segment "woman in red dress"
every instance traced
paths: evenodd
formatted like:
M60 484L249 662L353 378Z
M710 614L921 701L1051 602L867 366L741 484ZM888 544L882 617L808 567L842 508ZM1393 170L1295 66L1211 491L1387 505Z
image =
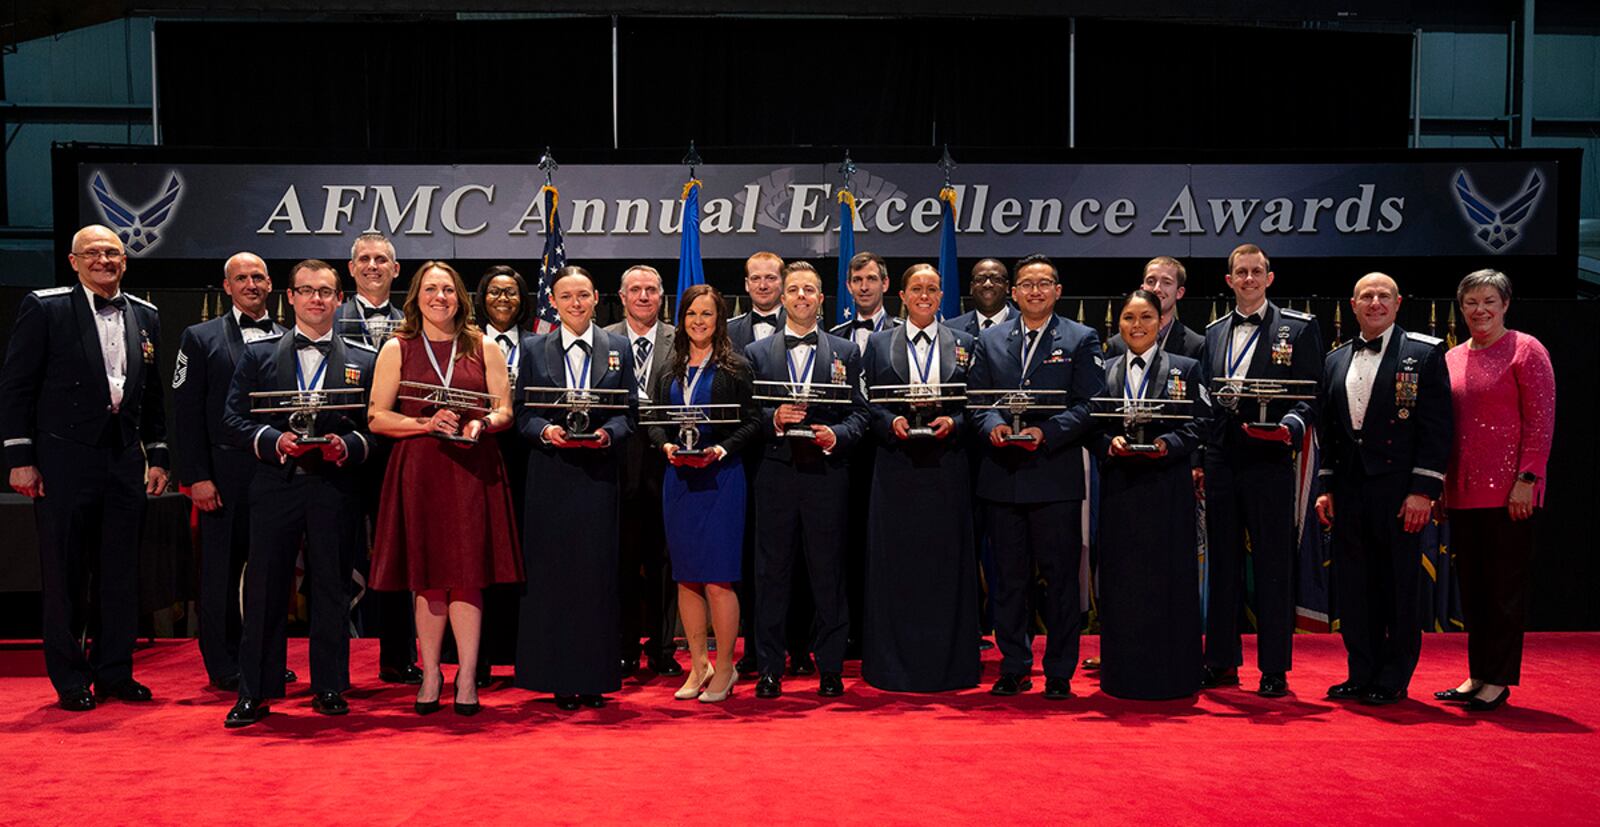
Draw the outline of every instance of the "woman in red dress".
M470 715L479 711L475 674L482 621L482 589L488 585L523 581L523 569L513 503L501 454L494 441L479 438L513 425L505 354L472 323L467 290L459 274L447 263L428 261L414 275L404 306L404 323L378 354L369 414L372 432L396 441L385 474L375 535L371 587L378 590L414 592L415 618L425 674L414 705L419 715L439 710L442 691L441 647L447 623L453 630L458 653L454 703L456 713ZM447 408L419 400L431 390L420 385L488 395L479 408Z

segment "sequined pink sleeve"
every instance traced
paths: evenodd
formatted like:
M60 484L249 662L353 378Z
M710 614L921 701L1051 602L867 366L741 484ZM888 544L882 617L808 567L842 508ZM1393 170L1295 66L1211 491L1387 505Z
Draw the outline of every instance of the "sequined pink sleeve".
M1540 478L1541 495L1553 438L1556 391L1553 370L1547 350L1532 336L1521 334L1512 367L1517 381L1522 432L1518 460L1518 473L1531 472Z

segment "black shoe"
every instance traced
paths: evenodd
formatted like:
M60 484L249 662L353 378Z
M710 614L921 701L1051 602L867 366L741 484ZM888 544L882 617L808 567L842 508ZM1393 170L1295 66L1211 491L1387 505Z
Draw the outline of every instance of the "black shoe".
M349 707L340 692L318 692L312 702L312 709L319 714L332 716L337 715L343 715L349 713Z
M438 712L441 708L441 703L439 699L435 699L430 701L423 701L419 700L414 702L414 710L417 715L426 716Z
M493 683L492 668L486 665L478 668L475 675L475 686L480 689L487 688Z
M407 685L421 685L423 678L423 671L414 664L407 664L399 667L380 666L379 679L385 683ZM288 675L293 673L286 673L286 680Z
M1257 694L1262 697L1271 698L1285 697L1288 693L1288 686L1285 673L1279 672L1263 673L1258 687Z
M237 692L240 681L240 676L236 673L218 680L212 681L210 685L217 689L228 692Z
M290 684L298 682L298 676L292 669L284 669L284 680L285 684Z
M980 638L978 646L980 652L994 649L995 645L992 641L986 638Z
M684 671L680 664L670 655L663 654L658 656L649 657L647 666L649 670L659 676L670 677L682 676Z
M1081 668L1092 671L1101 669L1101 658L1097 657L1090 657L1082 660L1080 664Z
M792 655L788 672L789 676L804 677L816 674L816 667L814 662L810 655L806 654L801 654L797 655Z
M97 701L102 701L108 698L115 698L119 700L130 702L148 702L152 700L152 693L146 686L131 678L127 678L106 687L96 687L95 697Z
M1505 687L1497 697L1492 700L1486 701L1480 699L1475 696L1467 703L1466 709L1474 712L1489 711L1497 709L1504 704L1509 697L1510 691L1509 687Z
M1229 668L1225 669L1207 666L1202 666L1200 686L1206 689L1216 688L1224 686L1238 686L1240 682L1237 668Z
M1328 687L1326 697L1335 700L1354 700L1361 699L1367 692L1367 686L1354 681L1347 681Z
M1475 691L1462 692L1455 688L1435 692L1433 697L1437 700L1447 702L1452 702L1469 703L1475 697Z
M478 714L481 710L481 704L478 702L465 703L458 701L453 701L453 708L454 713L461 716L472 716Z
M80 687L59 694L57 706L63 710L75 712L81 712L93 710L97 706L95 697L88 687Z
M840 674L832 672L823 672L820 676L817 694L822 697L838 697L844 695L844 688Z
M591 708L598 709L603 708L606 704L606 699L603 695L593 694L584 694L578 696L578 700L581 705Z
M1043 693L1043 697L1048 700L1064 700L1072 696L1069 679L1046 677Z
M991 687L990 694L997 696L1014 696L1031 689L1031 680L1025 676L1013 674L1003 674Z
M1407 697L1407 693L1404 689L1399 690L1378 686L1374 686L1366 691L1361 698L1361 703L1374 706L1389 705L1399 702Z
M577 695L555 695L557 708L563 711L576 711L579 707L579 700Z
M775 699L782 695L781 680L778 676L771 674L765 674L760 677L755 690L756 697L760 699Z
M255 724L267 717L270 713L270 708L264 700L245 697L241 697L227 714L225 720L225 728L239 728Z
M639 661L637 657L622 657L619 662L619 670L621 677L626 678L638 671L639 667Z
M751 656L745 656L736 662L735 668L741 678L748 678L757 676L759 673L759 667L758 658Z

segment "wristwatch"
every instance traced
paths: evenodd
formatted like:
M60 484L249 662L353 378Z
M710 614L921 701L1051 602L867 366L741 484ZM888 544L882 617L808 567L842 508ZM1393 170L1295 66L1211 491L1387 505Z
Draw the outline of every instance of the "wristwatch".
M1517 477L1517 481L1532 484L1537 484L1539 477L1533 473L1524 471L1518 474Z

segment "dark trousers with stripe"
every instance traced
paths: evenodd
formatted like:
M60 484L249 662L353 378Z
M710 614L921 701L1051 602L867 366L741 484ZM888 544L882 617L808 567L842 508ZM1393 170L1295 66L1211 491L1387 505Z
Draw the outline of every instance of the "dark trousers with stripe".
M1258 667L1264 673L1288 672L1292 667L1292 639L1294 624L1294 506L1296 489L1292 457L1287 447L1243 445L1224 457L1221 449L1208 454L1205 465L1209 573L1204 665L1217 669L1231 669L1243 664L1239 623L1244 604L1245 540L1248 531L1256 607Z
M984 509L994 557L995 577L989 584L994 617L996 643L1002 654L1001 673L1028 676L1033 664L1031 638L1028 633L1030 598L1035 567L1046 583L1040 612L1048 634L1042 667L1046 678L1072 678L1077 665L1082 621L1079 574L1082 550L1082 500L1019 504L985 501Z
M785 642L790 632L789 617L797 563L802 564L809 578L815 609L812 647L819 672L841 672L847 641L849 613L844 576L844 546L849 493L846 471L805 464L795 465L765 461L754 486L757 508L754 580L757 592L757 616L756 631L760 672L780 676L784 670Z

